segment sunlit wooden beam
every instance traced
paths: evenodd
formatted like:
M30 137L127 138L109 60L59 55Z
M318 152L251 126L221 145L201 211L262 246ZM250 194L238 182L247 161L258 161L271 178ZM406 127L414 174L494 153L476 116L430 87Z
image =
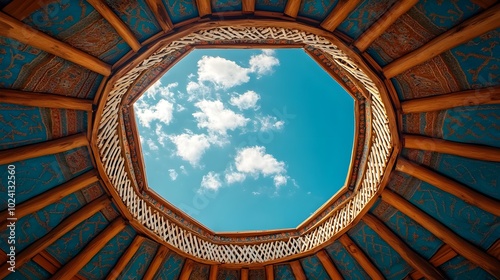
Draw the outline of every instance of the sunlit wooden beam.
M347 234L343 234L339 239L339 241L349 253L359 264L363 269L370 277L372 279L386 279L383 275L360 248L355 244Z
M460 156L473 159L498 162L500 161L500 149L498 148L487 146L472 144L467 144L434 138L423 136L406 134L408 135L403 135L404 147L410 149L417 149Z
M500 202L494 199L484 195L445 176L403 158L398 158L396 166L396 170L400 171L426 182L465 201L469 204L473 205L497 216L500 216Z
M199 17L203 17L212 13L210 0L196 0L196 4L198 9Z
M291 268L296 280L305 280L307 279L305 274L299 261L292 261L290 264Z
M145 239L144 237L137 235L132 242L127 248L127 249L122 255L116 264L108 275L106 279L108 280L117 279L120 274L127 265L132 257L133 257L140 247L142 243Z
M50 3L55 2L52 0L36 0L38 1L30 0L14 0L7 5L1 10L4 12L17 19L21 21L23 20L37 10L41 8Z
M343 277L334 264L328 255L328 253L324 250L320 250L316 255L322 264L330 278L333 279L339 279L339 280L343 279Z
M142 279L150 280L154 279L154 277L160 267L165 259L166 256L168 252L168 248L162 245L161 244L154 258L150 264L147 270Z
M45 93L26 92L17 90L7 89L0 89L0 100L5 103L36 107L69 109L87 111L92 111L92 100L88 100L79 98L65 96Z
M141 47L141 45L133 33L130 29L113 11L103 0L87 0L87 2L93 6L99 14L101 14L106 21L112 26L123 39L132 49L133 51L137 52Z
M320 25L326 30L330 31L334 31L348 16L357 6L360 0L339 0L335 7L330 13L323 21Z
M485 88L458 92L435 96L413 99L404 101L401 103L402 109L404 114L426 112L440 110L444 110L456 107L467 106L475 106L485 104L500 104L500 86L496 86L494 87L489 87Z
M126 227L126 223L121 217L116 219L110 224L100 233L85 246L85 248L74 257L72 259L53 275L51 279L57 280L62 279L68 279L76 275L114 236L115 236Z
M479 266L493 275L500 275L500 261L493 257L456 234L447 227L400 196L388 189L385 189L382 194L382 200L386 202L406 215L424 227L462 256Z
M265 268L266 280L274 280L274 270L273 265L269 265L265 266Z
M43 250L38 254L31 259L32 261L36 263L42 267L48 272L51 274L55 274L60 267L62 266L61 263L45 250ZM69 279L73 280L86 280L86 278L84 278L77 274L73 277Z
M165 6L162 0L146 0L146 2L150 9L154 15L157 21L160 25L163 30L163 31L167 32L173 29L173 24L168 14Z
M249 278L249 269L244 268L240 270L240 280L248 280Z
M62 152L70 150L76 148L89 145L89 144L85 134L82 133L43 142L9 149L0 151L0 165L11 163L24 160Z
M490 8L454 27L445 32L419 48L395 60L383 68L383 73L386 78L391 78L444 52L469 41L477 37L482 34L500 27L499 12L500 14L500 3Z
M446 279L439 270L428 262L411 248L402 240L395 234L377 218L369 213L367 213L363 216L362 220L396 251L407 263L415 269L419 271L428 279Z
M209 280L215 280L217 279L218 271L219 268L218 265L211 265L210 270L209 276Z
M179 277L179 280L189 280L189 278L193 269L194 265L194 261L190 259L186 259L183 266L181 273Z
M284 14L289 16L293 18L296 18L298 14L300 8L301 2L301 0L288 0L285 7Z
M429 261L434 267L438 267L458 255L457 254L448 244L443 244L438 250L431 258ZM420 279L425 276L419 271L417 270L409 274L411 275L411 279Z
M20 42L34 47L57 56L105 76L109 76L111 72L111 66L91 55L45 34L2 12L0 12L0 36L2 36L14 39Z
M399 0L383 15L362 34L354 43L354 45L359 51L364 52L373 42L376 39L386 31L398 18L404 14L414 6L419 0Z
M255 0L242 0L242 12L246 14L250 13L254 13L255 11Z
M37 240L18 254L16 256L16 266L20 267L37 254L49 246L54 242L85 220L89 218L109 204L110 200L105 196L101 196L101 197L91 202L83 207L82 208L65 219L48 233ZM0 279L4 279L10 271L7 269L9 265L8 263L4 263L0 268Z

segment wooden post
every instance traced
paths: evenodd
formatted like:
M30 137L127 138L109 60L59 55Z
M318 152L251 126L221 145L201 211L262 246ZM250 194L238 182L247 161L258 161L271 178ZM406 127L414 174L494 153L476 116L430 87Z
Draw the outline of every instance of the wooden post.
M154 15L157 21L160 25L163 30L163 31L167 32L173 29L173 24L167 12L165 5L164 5L162 0L146 0L146 2L150 9Z
M361 266L369 276L373 279L386 279L383 275L378 269L364 253L348 236L347 234L343 234L339 239L339 241L352 256Z
M305 274L299 261L294 261L290 263L290 265L296 280L305 280L307 279Z
M410 149L417 149L460 156L478 160L500 162L500 149L498 148L480 145L460 143L446 140L416 135L408 135L403 135L404 147Z
M92 111L92 100L70 97L52 94L44 93L26 92L17 90L7 89L0 89L0 100L5 103L16 104L26 106L51 108L74 109L72 110Z
M83 207L82 208L65 219L58 225L41 238L37 240L18 254L16 257L16 266L20 267L27 262L34 256L49 246L80 223L92 216L110 203L109 199L105 196L101 196L101 197L91 202ZM10 271L7 269L9 265L8 263L4 263L0 268L0 279L4 279Z
M240 272L240 280L248 280L249 278L249 269L243 268L242 268Z
M218 271L219 268L218 265L211 265L210 270L209 276L209 280L215 280L217 279Z
M98 252L115 236L124 229L126 225L124 220L121 217L116 219L109 225L96 237L86 245L84 249L53 275L51 279L57 280L58 279L69 279L77 274Z
M439 174L427 168L409 161L403 158L399 158L396 165L396 170L400 171L426 182L465 201L470 204L493 214L493 215L500 216L500 202L482 194L449 178Z
M388 203L392 206L408 216L428 230L458 253L472 262L481 267L493 275L500 275L500 261L478 248L456 234L451 230L397 194L387 189L385 189L382 194L382 200Z
M77 49L66 43L62 42L43 33L0 11L0 36L8 37L16 40L22 43L29 45L65 59L97 73L101 74L105 76L109 76L111 72L111 66L91 55L78 49Z
M285 7L284 12L284 14L290 16L288 17L296 18L298 14L300 8L301 2L301 0L288 0Z
M255 0L242 0L242 12L246 14L250 14L255 12Z
M439 250L433 255L429 261L434 267L438 267L448 261L457 256L457 253L446 244L443 244ZM417 270L409 274L411 275L411 279L420 279L425 276L419 271Z
M482 34L500 27L500 21L498 16L500 12L500 4L497 4L477 15L450 29L419 48L395 60L383 68L384 76L389 79L438 55L459 45L467 42L477 37Z
M146 272L142 279L150 280L154 279L154 277L160 267L165 259L166 256L168 252L168 248L162 245L160 245L158 250L154 258L150 264L147 271Z
M193 269L194 265L194 261L190 259L187 258L184 263L180 276L179 275L179 280L189 280L189 278Z
M401 0L397 2L383 15L373 24L354 42L354 46L361 52L363 52L370 46L372 42L385 32L395 21L413 7L419 0Z
M337 269L325 250L320 250L316 255L322 264L329 276L332 280L342 280L343 278L342 274Z
M469 90L442 95L420 98L403 101L401 104L402 108L404 114L426 112L440 110L444 110L456 107L467 106L475 106L483 104L500 104L500 86L496 86L494 87L490 87L479 89Z
M265 266L265 268L266 280L274 280L274 270L273 265L269 265Z
M362 220L372 229L395 250L407 263L415 269L419 271L428 279L446 279L442 274L437 268L433 266L411 248L402 240L395 234L383 223L377 218L369 213L367 213L363 216Z
M198 9L199 17L203 17L212 13L210 0L196 0L197 7Z
M321 27L328 31L334 31L348 16L357 6L360 0L339 0L335 7L330 13L323 21L321 24Z
M120 258L112 270L108 275L106 279L110 280L118 278L121 272L127 265L130 260L135 254L140 247L142 243L145 239L144 237L137 235Z
M82 133L43 142L14 148L0 151L0 165L11 163L24 160L62 152L70 150L76 148L88 145L88 141L85 134Z

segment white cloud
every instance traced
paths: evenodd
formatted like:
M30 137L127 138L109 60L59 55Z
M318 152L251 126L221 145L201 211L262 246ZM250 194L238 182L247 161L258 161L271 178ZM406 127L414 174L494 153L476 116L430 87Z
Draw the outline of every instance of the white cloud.
M222 186L222 184L220 180L220 175L211 171L210 172L202 177L201 186L201 191L207 190L211 190L216 191Z
M185 168L184 164L183 166L182 164L179 168L182 173L186 175L188 174L186 169Z
M271 73L273 69L273 67L279 65L279 61L276 57L272 56L274 55L274 51L272 50L263 50L262 54L254 55L251 57L249 62L250 66L250 71L256 73L260 76Z
M178 86L178 82L168 84L167 86L162 86L161 80L159 80L153 84L145 93L146 96L153 99L156 99L156 96L159 95L171 101L174 101L174 93L170 90Z
M255 195L259 195L262 193L255 191L253 191L252 194Z
M279 130L283 128L285 123L286 122L277 119L276 117L267 115L268 116L261 117L257 117L257 119L260 123L260 131Z
M266 154L265 148L261 146L254 146L241 149L237 152L235 159L235 164L236 168L239 172L248 173L255 175L262 174L266 176L286 173L285 164L284 162L276 160L272 155Z
M230 172L225 174L225 179L228 184L232 184L238 182L242 182L246 179L246 175L244 173L236 172Z
M175 181L177 179L178 175L178 174L175 169L170 169L168 170L169 174L169 175L172 181Z
M250 90L240 95L238 95L232 96L229 103L237 107L241 110L250 109L250 108L254 109L258 109L256 107L257 102L260 98L260 95L253 91Z
M285 176L281 174L280 174L273 176L274 183L276 187L283 186L281 185L286 185L287 183L288 176Z
M213 83L216 88L227 89L248 82L250 78L248 75L249 69L241 67L235 62L221 57L203 56L198 62L198 81L203 82L205 81Z
M180 104L176 104L176 110L177 112L181 112L185 110L186 108Z
M165 99L160 99L157 104L153 105L148 104L144 101L136 102L134 106L137 117L143 126L149 128L152 121L157 120L166 124L168 124L172 121L173 117L173 104Z
M158 147L152 139L147 139L146 142L148 146L151 151L154 151L159 149Z
M189 132L178 135L170 136L171 141L176 145L176 155L189 162L193 166L197 166L202 156L205 152L210 146L207 136L202 134L193 134L192 132L188 131Z
M227 130L234 130L239 127L244 127L249 120L242 115L236 113L229 109L225 109L223 104L220 100L212 101L207 100L203 100L194 104L201 110L192 114L196 119L198 123L198 128L207 128L209 132L216 133L222 135L226 135Z
M188 99L190 102L194 100L199 99L205 98L210 95L211 91L209 87L205 85L201 82L197 82L191 81L186 85L186 90L189 96Z
M156 126L155 133L156 134L158 143L165 147L165 143L168 138L168 135L163 131L163 127L161 124L157 124Z

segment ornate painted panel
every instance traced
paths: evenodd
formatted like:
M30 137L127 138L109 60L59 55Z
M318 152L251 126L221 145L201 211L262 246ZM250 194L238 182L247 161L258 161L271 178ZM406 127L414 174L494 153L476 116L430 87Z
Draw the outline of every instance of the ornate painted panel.
M369 279L369 277L363 269L357 262L347 251L340 242L336 241L331 245L326 247L326 251L327 251L334 264L339 271L342 275L344 279L357 279L355 280Z
M136 253L130 260L126 267L121 273L117 279L140 279L144 274L149 266L155 255L159 244L149 239L145 239Z
M23 22L51 36L67 43L92 55L97 57L106 62L112 64L124 55L131 50L127 43L120 37L116 31L87 1L83 0L72 1L68 0L57 0L50 3L28 16Z
M168 14L173 24L179 23L186 20L198 17L198 11L197 6L195 0L162 0L165 5Z
M134 230L131 226L127 226L127 227L110 240L84 267L80 270L78 274L88 279L105 279L108 274L113 268L116 264L121 256L132 242L136 234Z
M278 265L274 265L274 279L277 280L288 280L295 279L295 277L291 268L290 265L286 264L282 264Z
M444 272L446 276L450 279L468 279L472 280L483 279L499 279L494 277L476 265L470 262L462 256L458 256L439 266L439 269Z
M235 11L241 11L242 9L242 4L241 0L211 0L211 4L212 12L216 12Z
M239 280L240 278L240 272L239 270L231 269L219 269L217 277L217 280Z
M17 269L15 273L11 273L4 279L7 280L21 280L44 279L48 279L52 275L44 269L39 265L32 261L28 261L30 262L25 263L21 268Z
M185 258L177 254L172 251L169 251L163 263L156 274L155 279L168 280L177 280L182 270Z
M249 280L264 280L266 279L265 274L265 270L263 269L250 269L249 272Z
M324 268L319 260L315 255L311 255L311 256L300 259L301 264L307 279L318 279L327 280L331 279Z
M402 279L414 269L411 266L407 264L405 260L387 243L372 229L366 225L362 220L348 232L348 234L352 239L364 252L367 256L379 269L386 279Z
M210 270L210 266L199 263L195 263L195 264L193 267L193 269L189 278L189 280L204 280L208 279Z
M285 6L287 1L285 0L256 0L255 3L255 9L258 10L274 12L284 12Z
M298 15L304 17L306 17L320 21L324 20L337 4L339 0L305 0L300 2L301 4Z

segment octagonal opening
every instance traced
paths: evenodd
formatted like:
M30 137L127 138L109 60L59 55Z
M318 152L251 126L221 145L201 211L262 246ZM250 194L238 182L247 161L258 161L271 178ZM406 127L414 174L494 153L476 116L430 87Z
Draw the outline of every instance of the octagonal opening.
M354 132L354 99L302 49L249 50L199 49L191 52L174 66L139 98L134 107L146 171L148 187L201 223L216 232L227 231L266 230L285 228L295 228L344 186L351 158Z

